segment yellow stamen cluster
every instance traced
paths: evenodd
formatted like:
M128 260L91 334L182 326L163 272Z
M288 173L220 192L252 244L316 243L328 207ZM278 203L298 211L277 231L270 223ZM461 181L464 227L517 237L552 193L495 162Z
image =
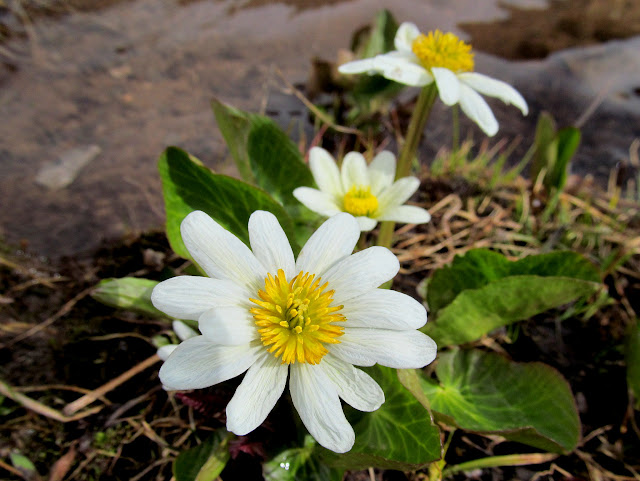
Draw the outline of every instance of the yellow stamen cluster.
M371 192L371 188L368 186L364 187L353 185L344 198L344 210L349 213L355 216L370 216L374 214L378 207L378 199Z
M474 67L473 53L471 51L471 46L465 43L452 33L442 33L439 29L426 34L421 34L412 42L412 51L419 59L423 67L428 70L434 67L439 67L446 68L454 72L461 72L472 71Z
M343 315L338 313L344 306L331 306L334 290L327 290L328 282L321 285L321 277L301 272L288 283L283 269L279 269L275 278L269 273L265 281L265 289L257 291L259 299L249 299L258 306L250 309L261 336L261 341L276 358L282 358L282 364L289 364L297 362L317 364L328 351L324 344L336 344L340 342L337 338L343 334L344 327L332 324L346 320Z

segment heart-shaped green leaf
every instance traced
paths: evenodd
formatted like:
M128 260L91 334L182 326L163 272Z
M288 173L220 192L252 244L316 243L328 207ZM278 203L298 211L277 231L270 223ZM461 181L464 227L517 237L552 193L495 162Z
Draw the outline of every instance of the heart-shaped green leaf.
M294 189L301 186L313 186L314 182L312 174L297 147L283 131L268 117L241 111L217 100L212 100L212 107L222 134L243 178L249 182L254 183L268 192L283 205L299 206L298 201L291 195Z
M564 251L528 256L517 261L510 261L503 255L497 252L486 249L474 249L469 251L463 256L456 256L451 264L435 271L429 282L426 297L431 313L435 313L452 302L458 294L467 289L478 289L496 280L510 276L531 275L545 277L567 277L596 283L600 283L600 277L596 268L584 257L574 252Z
M510 261L500 254L481 249L470 251L463 257L456 257L451 265L436 271L428 283L427 296L429 306L436 319L429 322L423 330L435 340L440 347L473 341L499 327L523 320L550 309L593 294L601 288L599 273L586 259L573 252L558 252L527 257L515 262Z
M202 210L248 245L249 241L248 230L248 219L255 210L265 210L275 214L289 239L295 252L300 250L294 238L295 233L292 222L282 206L266 192L234 178L214 173L184 151L170 146L159 159L159 170L162 181L167 219L166 230L169 241L174 251L183 258L191 258L180 236L180 225L185 216L196 210Z
M325 458L330 465L346 469L361 469L372 466L385 469L407 470L416 470L441 457L440 431L432 420L429 411L399 382L396 370L379 366L363 369L377 381L385 393L385 403L376 411L364 414L354 426L356 441L351 451L339 456L323 448Z
M455 349L439 355L436 371L438 381L422 377L422 387L429 401L434 414L439 415L445 423L470 431L487 434L498 434L508 439L556 453L568 453L576 447L580 437L580 423L574 399L569 386L565 379L551 367L541 363L516 363L497 354L474 350L461 350Z

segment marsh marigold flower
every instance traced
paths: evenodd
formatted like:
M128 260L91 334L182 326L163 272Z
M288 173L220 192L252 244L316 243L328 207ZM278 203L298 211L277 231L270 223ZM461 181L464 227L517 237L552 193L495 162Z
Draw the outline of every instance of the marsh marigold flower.
M373 230L378 221L391 221L417 224L429 222L431 217L427 210L416 206L403 205L418 189L420 183L417 177L404 177L394 182L396 171L396 158L389 150L379 153L368 166L363 155L357 152L350 152L344 158L340 170L331 155L325 150L319 147L313 147L309 153L309 164L315 181L319 188L299 187L294 190L293 195L308 208L324 216L331 216L343 211L355 216L361 231Z
M246 373L226 409L228 430L238 435L248 434L263 422L283 392L288 378L292 401L307 429L320 444L336 452L346 452L353 446L355 435L342 410L340 399L362 411L375 411L384 401L384 392L371 377L353 366L371 366L377 363L394 368L420 368L431 362L436 354L435 342L418 330L426 321L426 311L420 303L403 294L377 287L395 276L399 268L398 260L388 249L376 246L351 254L360 234L354 216L343 213L331 217L310 237L296 260L286 236L274 215L263 211L254 212L249 221L250 248L202 212L196 211L186 216L181 227L183 240L193 258L209 277L179 276L162 282L153 289L152 301L157 308L173 317L198 321L201 335L187 339L176 347L160 369L160 378L164 386L179 390L204 388Z
M498 124L489 106L479 94L498 98L507 104L514 104L525 116L528 112L528 106L520 93L506 83L473 71L474 67L474 60L470 45L466 44L452 33L444 33L438 30L423 35L413 23L405 22L399 27L394 40L396 50L370 58L345 63L338 68L340 72L346 74L366 73L379 74L391 80L411 86L425 86L435 81L440 98L448 107L459 103L462 111L482 129L490 137L498 132Z

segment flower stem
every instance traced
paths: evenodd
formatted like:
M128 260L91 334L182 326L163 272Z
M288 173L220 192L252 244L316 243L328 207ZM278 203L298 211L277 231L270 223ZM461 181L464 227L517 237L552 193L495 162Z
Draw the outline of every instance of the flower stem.
M411 164L414 158L421 139L422 134L437 94L437 88L435 82L424 87L420 93L414 110L411 118L403 146L398 159L398 163L396 173L396 179L408 176L411 170ZM391 221L381 222L380 230L377 241L377 245L387 247L391 247L395 223Z
M435 82L424 87L420 93L410 121L403 146L399 156L396 177L398 179L409 175L411 168L411 164L414 158L421 139L422 134L437 94L437 88Z

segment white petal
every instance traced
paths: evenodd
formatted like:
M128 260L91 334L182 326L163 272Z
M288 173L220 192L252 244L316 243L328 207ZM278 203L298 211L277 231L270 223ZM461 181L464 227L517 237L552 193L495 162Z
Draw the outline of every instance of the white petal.
M463 73L458 76L459 80L478 92L488 96L498 98L507 104L511 104L519 108L524 115L528 115L528 107L526 101L519 92L510 85L504 82L487 76L482 74L471 72Z
M248 226L251 248L255 256L270 273L276 274L279 269L283 269L288 279L295 275L295 261L292 249L285 233L277 219L272 213L264 211L256 211L250 217Z
M300 187L293 190L293 194L299 202L309 209L321 215L329 217L342 211L336 203L333 196L319 190L307 187Z
M352 253L360 235L358 224L354 217L346 213L339 213L323 223L309 239L299 254L296 264L296 272L303 271L322 276L327 269L337 262L347 257Z
M357 60L349 62L343 64L338 67L338 71L343 74L371 73L375 70L374 63L374 58L366 58L368 59Z
M349 363L362 366L370 366L376 363L385 366L398 369L411 368L421 368L433 361L436 357L437 347L435 343L431 338L417 330L410 330L402 331L381 329L349 328L345 326L344 334L340 338L340 343L331 346L331 353Z
M320 445L337 453L344 453L351 449L355 440L355 433L344 415L337 390L324 371L322 364L314 365L303 363L291 364L290 390L293 403L308 431Z
M352 327L378 328L382 329L401 330L417 329L423 326L427 321L427 312L422 304L409 296L396 291L385 289L375 289L344 302L344 307L341 312L347 319L345 326Z
M371 289L376 288L396 275L399 269L399 262L396 256L387 248L378 246L373 246L358 252L346 258L333 266L321 277L330 283L328 289L336 290L333 296L334 305L339 305L348 300L364 293Z
M498 124L490 108L481 96L470 87L463 83L460 83L460 106L463 112L473 121L489 136L495 135L498 131Z
M255 361L259 353L265 349L262 345L251 346L247 345L239 346L216 346L203 336L198 336L182 342L173 352L161 367L159 374L161 383L176 390L205 388L235 377L247 370Z
M360 217L356 217L356 219L358 223L360 231L365 232L371 231L377 225L378 221L375 219L363 216L358 216Z
M384 214L379 217L378 220L383 221L392 221L411 224L420 224L427 223L431 220L431 216L428 211L421 207L406 205L402 205L398 206L392 207L384 212Z
M350 152L345 155L341 168L341 173L342 185L345 193L349 191L352 186L361 187L368 187L370 183L366 160L362 154L358 152Z
M235 305L243 299L248 299L249 293L246 289L231 281L198 276L178 276L159 283L152 291L151 300L156 308L172 317L190 320L197 320L203 312L217 305Z
M211 277L232 280L253 290L262 287L267 273L265 269L245 244L234 235L226 230L205 213L200 211L194 211L185 218L181 225L181 232L184 243L192 257L204 270Z
M460 96L460 83L454 73L448 69L445 68L433 67L431 71L435 79L438 89L439 96L445 105L451 106L456 104L459 100Z
M416 25L410 22L403 22L398 28L395 36L394 41L395 48L399 51L405 51L412 52L412 44L415 39L420 35L420 31Z
M375 156L369 167L369 174L372 192L375 196L379 196L382 190L392 185L395 177L396 169L396 159L393 153L389 151L383 151Z
M378 200L379 204L378 211L383 216L389 208L403 204L416 192L420 184L419 178L410 176L412 177L404 177L394 182L392 186L387 189L379 196Z
M274 355L264 351L260 358L249 369L226 409L227 419L227 430L238 435L244 435L252 431L262 424L282 394L285 388L288 370L288 365L282 364Z
M374 64L376 71L378 71L386 78L410 86L423 86L433 82L433 76L423 67L413 62L413 59L407 55L402 56L398 55L385 54L374 57Z
M168 344L158 348L157 353L161 360L166 361L170 355L177 348L178 344Z
M325 149L318 147L313 147L309 152L309 165L314 179L320 190L334 197L342 197L344 194L341 187L341 179L338 167L333 157Z
M196 336L200 334L183 322L178 320L174 320L172 324L172 328L180 340L183 341Z
M217 345L231 346L247 344L259 337L256 325L252 316L246 308L237 306L220 306L205 312L199 319L199 328L202 333L212 344Z
M385 401L384 393L376 381L367 374L350 364L345 362L334 356L328 355L322 359L322 364L325 372L337 390L339 395L346 403L359 410L369 412L377 410Z

